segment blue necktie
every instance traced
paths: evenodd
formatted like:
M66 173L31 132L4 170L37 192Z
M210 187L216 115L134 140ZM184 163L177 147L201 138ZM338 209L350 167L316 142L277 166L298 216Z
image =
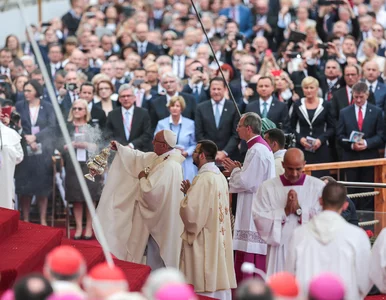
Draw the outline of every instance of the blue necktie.
M215 112L215 118L216 128L219 128L220 118L221 117L219 107L219 103L216 103Z
M129 121L131 120L129 120L130 116L129 118L130 114L129 111L126 111L125 114L124 123L124 127L126 138L128 141L130 137L130 125Z
M199 92L197 84L196 86L195 84L193 92L193 96L195 97L197 104L199 101Z
M267 104L268 106L267 102L264 101L263 104L263 108L262 117L265 118L267 117L268 110L267 109Z

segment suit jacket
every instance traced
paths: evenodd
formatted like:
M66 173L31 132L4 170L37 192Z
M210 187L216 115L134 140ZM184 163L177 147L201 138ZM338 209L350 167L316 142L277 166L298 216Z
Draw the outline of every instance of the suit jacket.
M152 134L150 124L150 119L147 110L142 108L134 107L134 113L132 119L132 124L128 141L126 138L123 120L121 107L120 107L113 110L108 114L106 126L106 137L107 141L116 140L123 145L133 144L135 149L146 152L151 150L151 146Z
M276 15L269 13L266 16L266 22L272 29L271 33L264 30L263 36L267 39L269 45L269 49L273 50L273 52L277 52L277 46L279 45L276 36L277 38L277 31L278 27L277 25L278 21L278 17L276 13ZM258 16L254 11L252 8L252 25L256 25L258 20Z
M62 16L62 22L64 27L68 29L68 36L74 36L78 28L80 21L80 19L79 18L75 18L70 12L67 12L66 14Z
M155 98L150 102L149 112L152 126L153 130L156 128L158 121L163 119L170 115L168 108L166 107L167 103L166 95L162 95ZM185 109L182 113L183 116L193 120L195 119L196 107L196 100L192 95L182 92L178 94L183 97L185 101L186 105Z
M384 131L384 123L382 115L382 110L374 105L367 103L366 112L364 117L362 130L359 130L355 112L355 106L353 105L347 107L341 110L340 113L337 129L337 133L338 141L344 149L343 156L343 160L357 160L379 158L378 149L384 145L383 137ZM342 139L348 139L352 131L360 131L364 133L363 139L367 141L367 149L360 151L355 151L351 149L351 143L342 141Z
M267 116L268 119L275 123L276 127L279 128L283 129L285 131L289 131L289 119L288 108L287 104L284 103L279 101L275 96L271 96L273 97ZM250 102L246 107L245 112L253 112L257 113L261 118L262 116L260 109L260 100L259 98L254 101Z
M349 99L347 93L346 87L342 87L342 88L334 92L333 93L330 106L331 112L332 117L337 121L341 110L346 107L349 106ZM375 102L374 95L369 95L368 102L374 105L375 105Z
M117 101L112 101L112 104L113 110L117 108L120 108L121 106L119 102ZM94 103L93 106L95 106L99 108L104 112L104 109L103 111L101 100L100 102Z
M319 82L320 88L322 89L323 93L323 99L327 100L327 94L329 89L328 86L327 80L324 74L321 73L317 71L317 66L315 65L308 65L307 67L308 75L313 77L317 79ZM343 77L340 77L331 89L332 93L345 86L345 83Z
M239 18L239 23L238 21L239 26L239 30L245 37L249 38L253 35L253 31L252 29L253 25L252 16L251 10L247 7L242 5L237 5L237 7ZM230 7L222 9L219 13L219 15L222 15L231 18L231 9Z
M198 102L196 98L195 99L197 103L200 103L206 101L211 98L210 97L209 88L206 90L205 91L204 86L202 86L198 99ZM193 94L193 90L192 89L189 85L190 84L185 84L182 90L183 93L190 94L194 96Z
M300 98L304 98L304 94L301 85L302 81L306 76L304 72L302 71L294 71L290 76L290 77L294 85L294 89L296 93L297 94L298 94ZM288 71L287 72L288 74Z
M232 93L236 102L240 104L241 103L243 102L243 96L242 91L241 78L239 78L231 81L229 85Z
M224 106L220 119L219 128L216 127L213 108L212 101L205 101L197 106L196 118L195 122L196 128L196 140L199 141L205 139L209 139L216 143L219 150L227 152L229 156L237 155L239 140L236 128L239 120L239 116L234 105L230 100L226 100Z
M154 52L157 56L161 54L161 50L160 47L153 43L149 42L148 41L146 48L146 53L149 52Z
M107 119L105 113L102 109L94 105L93 103L92 108L90 114L91 112L91 121L94 125L97 124L98 124L100 129L103 131L105 130L106 123Z
M375 99L376 106L382 109L384 108L386 101L386 84L378 82L377 83L375 90L373 92Z

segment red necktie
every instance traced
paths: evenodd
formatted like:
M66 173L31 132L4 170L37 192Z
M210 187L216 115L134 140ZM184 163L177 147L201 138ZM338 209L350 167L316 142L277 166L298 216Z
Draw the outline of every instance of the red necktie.
M359 107L358 116L358 127L361 132L362 130L363 122L363 118L362 107Z

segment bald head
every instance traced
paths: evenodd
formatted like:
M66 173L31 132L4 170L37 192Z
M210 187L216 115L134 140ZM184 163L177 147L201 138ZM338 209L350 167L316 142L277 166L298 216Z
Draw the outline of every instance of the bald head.
M292 148L288 149L284 156L283 165L284 171L285 169L284 175L291 183L295 183L300 180L303 175L303 173L304 167L306 163L305 161L304 154L300 149L296 148Z

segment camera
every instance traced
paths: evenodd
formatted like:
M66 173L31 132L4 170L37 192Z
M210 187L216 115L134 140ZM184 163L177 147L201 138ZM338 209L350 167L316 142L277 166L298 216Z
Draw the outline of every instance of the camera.
M85 15L88 19L95 18L96 16L97 15L93 12L86 12Z
M198 67L197 66L196 71L198 71L202 73L203 73L203 67Z
M289 134L285 134L285 149L294 148L296 147L296 139L295 134L291 133L287 133Z
M237 41L241 40L241 42L244 38L244 36L242 34L238 33L235 35L235 40Z
M292 59L297 58L301 58L301 53L299 52L290 52L288 55L288 57Z
M64 87L65 87L65 89L69 91L73 91L77 89L77 84L73 83L66 83Z
M320 43L316 46L320 49L321 49L325 50L329 48L329 47L328 43Z
M332 1L324 0L319 0L317 4L320 6L324 6L337 5L344 5L345 3L344 1L338 0L330 0Z
M140 87L141 84L145 82L145 80L141 79L137 79L133 81L133 86L136 87Z

